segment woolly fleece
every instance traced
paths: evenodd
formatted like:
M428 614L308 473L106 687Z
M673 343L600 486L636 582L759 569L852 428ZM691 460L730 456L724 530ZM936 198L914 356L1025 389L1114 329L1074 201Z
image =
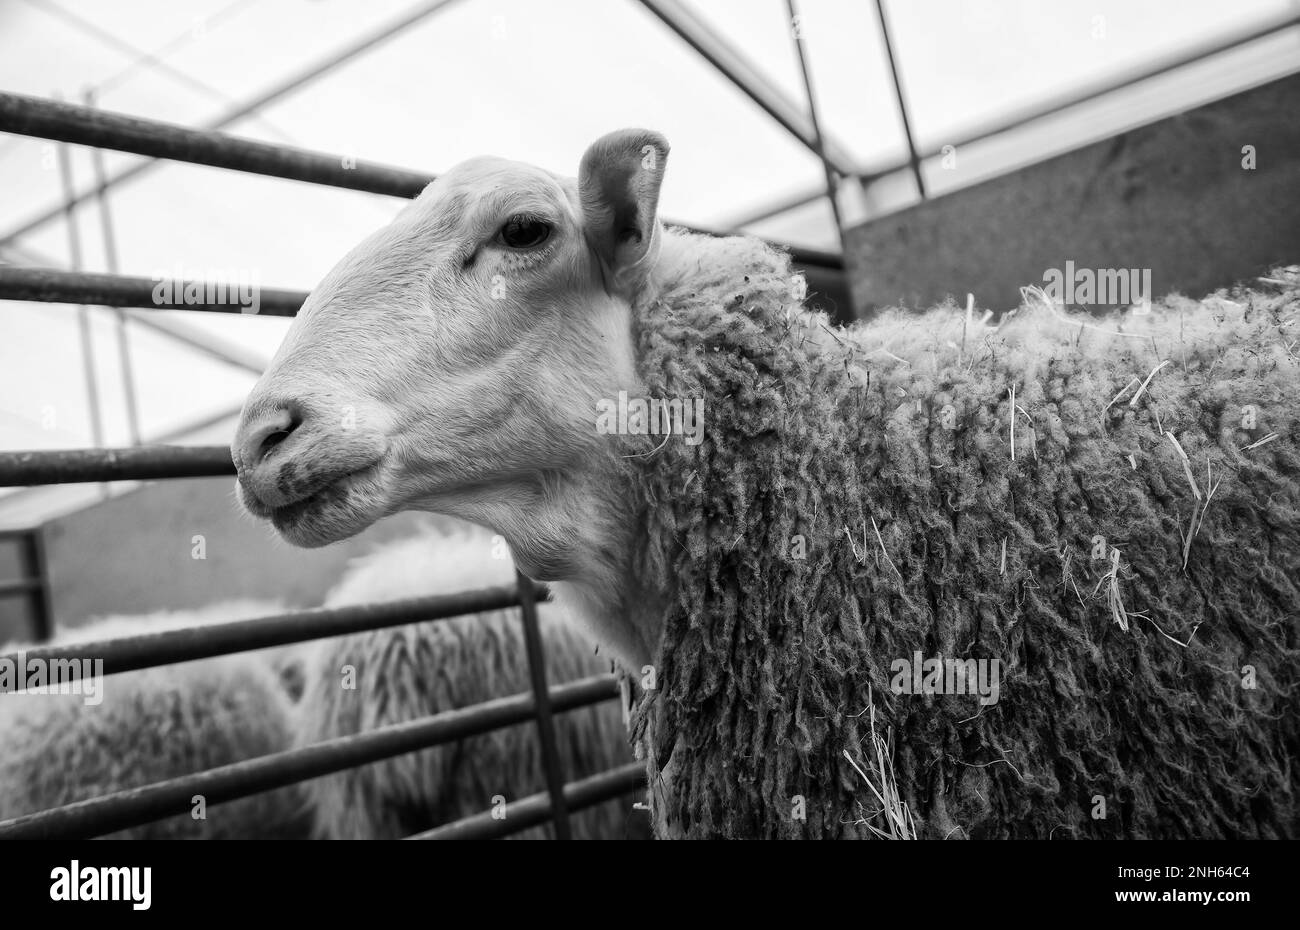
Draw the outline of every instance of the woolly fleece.
M648 771L658 835L697 837L862 837L885 824L874 795L845 752L880 786L869 726L893 743L893 776L922 837L1289 837L1297 835L1297 624L1300 620L1300 455L1296 443L1300 388L1295 354L1300 268L1274 273L1282 281L1193 301L1169 297L1149 314L1072 319L1034 292L999 328L970 324L954 305L919 314L893 312L847 331L800 310L800 285L784 256L754 240L710 240L674 232L653 286L634 304L639 365L649 398L705 398L705 441L698 446L654 436L626 438L639 499L646 501L641 570L673 593L655 664L657 682L639 698L632 725ZM973 695L895 695L890 664L920 651L925 657L999 659L1002 665L1000 701L984 708ZM1220 478L1184 561L1184 537L1197 502L1174 436L1202 495ZM1107 597L1116 593L1128 613L1123 629ZM1012 386L1018 409L1011 456Z

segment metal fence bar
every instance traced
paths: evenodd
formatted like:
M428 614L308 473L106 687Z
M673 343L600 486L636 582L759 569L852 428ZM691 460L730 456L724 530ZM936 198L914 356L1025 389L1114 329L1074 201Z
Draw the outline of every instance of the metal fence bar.
M165 444L219 424L240 414L242 407L242 403L207 415L201 418L167 430L152 437L148 441L154 445ZM26 485L18 491L5 495L3 499L7 502L42 493L46 489L46 484ZM0 453L0 462L5 461L3 456L10 453ZM0 529L0 539L6 531Z
M40 581L35 578L20 578L8 580L0 580L0 597L19 595L26 595L40 589Z
M34 642L48 641L54 633L54 622L49 570L49 563L43 526L28 531L27 540L29 556L28 570L38 583L38 587L32 594L31 602L32 612L32 633Z
M564 782L563 767L558 750L552 711L548 698L545 657L537 615L534 582L516 569L516 579L530 679L535 706L535 718L541 747L544 772L550 799L550 809L553 813L557 840L567 840L571 838L570 824L564 796Z
M518 606L519 590L514 586L501 586L471 591L334 608L312 608L244 620L56 646L42 647L0 656L0 661L38 660L46 664L77 659L102 659L102 671L105 675L403 625L438 620ZM549 589L537 585L537 597L549 597Z
M16 94L0 93L0 131L65 141L311 183L408 198L416 196L436 177L431 174L358 161L348 169L342 156L263 143L215 131L191 129L174 124ZM843 268L842 257L818 250L773 243L789 250L796 264ZM670 221L665 222L692 231L715 235L731 233Z
M380 164L359 162L353 168L343 156L251 140L213 130L193 129L166 122L129 116L116 112L11 93L0 93L0 131L184 162L385 195L414 198L435 176Z
M0 264L0 299L52 303L84 303L114 307L129 307L150 310L178 310L246 314L250 312L243 304L224 295L236 294L234 286L221 282L173 281L169 294L159 288L160 281L152 278L67 271ZM842 262L837 255L816 250L802 249L791 253L796 269L804 273L811 287L814 280L824 283L824 287L843 286L844 276ZM258 287L258 316L295 316L309 292L275 288ZM192 290L195 296L191 303L183 296Z
M62 303L83 303L112 307L132 307L145 309L248 313L248 309L238 301L238 288L223 282L204 282L151 278L17 266L0 266L0 300L11 300ZM308 295L303 291L257 287L258 315L294 316ZM194 302L186 302L186 291L194 296ZM161 287L168 280L171 287Z
M106 481L219 476L236 474L227 446L142 446L127 448L0 452L0 487L9 487Z
M494 819L490 811L444 825L407 838L414 840L485 840L506 836L545 822L553 816L549 792L542 792L508 804L506 819ZM622 796L643 787L646 782L645 763L634 762L600 774L565 785L563 789L564 800L568 810L577 811Z
M414 751L430 748L527 721L535 711L533 695L523 693L436 715L260 757L23 816L0 823L0 839L76 839L93 837L191 811L191 798L201 794L210 806ZM615 677L604 674L557 685L548 696L555 710L565 711L611 699L618 694Z

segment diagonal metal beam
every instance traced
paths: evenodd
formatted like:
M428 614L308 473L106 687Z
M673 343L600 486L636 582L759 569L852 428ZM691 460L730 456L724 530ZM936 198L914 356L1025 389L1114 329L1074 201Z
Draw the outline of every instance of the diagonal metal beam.
M118 308L132 324L159 332L172 340L220 361L259 376L269 367L269 360L254 352L232 343L188 327L183 322L167 318L152 312L131 312Z
M202 129L215 130L225 127L298 90L360 55L370 51L432 15L454 4L459 0L424 0L398 19L335 51L242 104L203 124ZM0 237L0 247L47 224L62 215L66 209L73 209L99 192L134 178L156 166L157 162L147 161L119 172L91 190L79 194L69 202L42 212Z
M842 254L844 250L844 236L845 230L838 199L838 177L827 156L825 148L825 137L821 125L817 100L804 36L798 27L799 19L796 0L786 0L788 17L808 104L808 111L813 129L816 151L823 168L827 193Z
M28 4L127 57L135 65L147 67L206 96L217 98L226 103L232 102L230 98L214 87L171 65L157 56L126 41L78 14L50 0L27 0ZM91 93L102 92L102 88L91 88Z
M809 116L800 105L788 97L724 38L677 0L638 0L645 7L810 151L822 158L816 131ZM829 139L825 146L825 159L841 176L858 173L852 155Z
M902 125L909 154L909 162L920 199L925 200L927 195L910 114L895 53L889 24L883 0L876 0L876 5L882 38L886 53Z

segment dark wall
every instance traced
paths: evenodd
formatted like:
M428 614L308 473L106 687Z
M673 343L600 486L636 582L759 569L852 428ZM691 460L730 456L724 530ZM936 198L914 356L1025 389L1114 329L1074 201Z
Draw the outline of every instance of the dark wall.
M1079 268L1148 268L1156 296L1176 290L1193 297L1265 272L1272 266L1300 262L1300 75L1295 75L850 229L846 248L856 314L861 317L885 306L929 307L951 294L962 304L970 291L980 306L1001 310L1018 306L1021 285L1042 283L1046 268L1063 268L1069 259ZM1256 170L1243 170L1243 147L1255 146Z

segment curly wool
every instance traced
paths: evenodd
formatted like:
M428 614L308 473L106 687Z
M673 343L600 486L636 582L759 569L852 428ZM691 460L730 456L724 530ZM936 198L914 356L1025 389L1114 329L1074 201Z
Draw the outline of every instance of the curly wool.
M518 610L504 610L365 633L318 642L303 654L305 692L300 707L297 744L304 745L412 720L531 690L526 651ZM496 795L510 802L546 789L536 725L530 722L415 753L410 753L309 781L303 787L311 802L317 837L332 839L397 839L491 809ZM329 607L515 583L509 558L493 558L491 537L482 530L466 527L447 536L434 531L389 545L351 563L342 581L326 599ZM554 717L565 780L587 777L633 761L619 707L610 701L560 714ZM538 608L549 685L609 672L609 662L595 657L590 646L545 604ZM571 814L572 835L578 839L619 839L629 834L630 804L615 800ZM520 838L552 837L550 824L516 834ZM353 668L355 688L343 688L343 667Z
M0 821L285 750L292 743L292 705L276 663L277 649L112 675L102 679L102 704L88 706L78 694L0 695ZM296 785L239 799L207 806L204 819L194 819L188 803L177 815L108 835L118 839L305 839L308 829L305 803ZM228 602L197 610L166 612L134 617L112 616L62 633L54 641L63 644L103 640L275 613L277 605L254 602ZM0 652L24 648L10 644Z
M671 580L672 601L656 661L657 685L642 695L632 719L660 835L696 837L866 837L886 824L872 786L893 778L921 837L1287 837L1297 835L1297 624L1300 620L1300 453L1295 442L1300 384L1292 344L1300 271L1285 272L1285 283L1193 301L1169 298L1147 315L1073 320L1036 294L998 328L973 325L952 305L914 316L896 312L846 331L801 310L787 259L753 240L706 240L675 233L679 246L654 291L636 307L639 368L649 397L706 398L703 444L631 437L645 512L645 575ZM922 656L1001 660L1000 701L984 708L973 695L895 695L891 662ZM877 767L871 728L893 744L893 759ZM1198 505L1188 472L1202 495L1222 480L1207 506ZM1184 570L1184 535L1198 513Z

